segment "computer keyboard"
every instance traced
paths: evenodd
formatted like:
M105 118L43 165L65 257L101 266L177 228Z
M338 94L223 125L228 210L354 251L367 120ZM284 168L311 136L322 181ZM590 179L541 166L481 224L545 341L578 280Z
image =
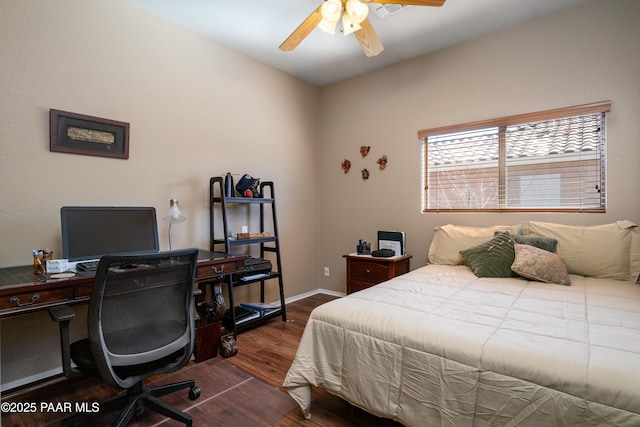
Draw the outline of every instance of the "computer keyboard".
M92 261L78 262L76 265L76 271L91 272L95 272L97 269L99 263L99 259L98 261Z

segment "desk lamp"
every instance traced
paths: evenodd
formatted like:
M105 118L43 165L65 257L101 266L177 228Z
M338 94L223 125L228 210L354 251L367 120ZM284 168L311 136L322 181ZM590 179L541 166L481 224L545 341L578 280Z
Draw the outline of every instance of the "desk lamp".
M178 223L185 222L186 218L181 212L179 208L178 201L177 199L170 199L170 209L168 215L164 217L164 220L169 222L169 226L168 230L170 251L172 250L171 235L171 228L174 223Z

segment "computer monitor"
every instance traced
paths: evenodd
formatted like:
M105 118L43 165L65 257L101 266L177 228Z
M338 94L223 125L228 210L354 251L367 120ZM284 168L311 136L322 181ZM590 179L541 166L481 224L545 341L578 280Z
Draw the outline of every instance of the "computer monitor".
M97 259L106 254L121 253L150 253L159 252L159 245L155 207L107 207L67 206L61 208L61 222L63 257L71 261Z

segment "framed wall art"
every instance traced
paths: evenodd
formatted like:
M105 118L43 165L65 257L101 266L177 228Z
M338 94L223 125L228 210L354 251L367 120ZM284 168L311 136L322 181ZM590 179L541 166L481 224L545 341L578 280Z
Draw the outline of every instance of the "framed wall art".
M129 158L129 123L51 109L50 114L50 151L125 159Z

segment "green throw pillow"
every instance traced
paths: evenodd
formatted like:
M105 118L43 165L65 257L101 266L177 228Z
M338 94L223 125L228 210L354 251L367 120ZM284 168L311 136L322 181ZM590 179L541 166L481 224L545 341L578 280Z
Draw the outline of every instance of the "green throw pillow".
M511 266L515 258L514 241L511 234L507 232L496 232L494 238L479 245L460 251L462 257L472 270L477 277L515 277L518 275L511 270Z

